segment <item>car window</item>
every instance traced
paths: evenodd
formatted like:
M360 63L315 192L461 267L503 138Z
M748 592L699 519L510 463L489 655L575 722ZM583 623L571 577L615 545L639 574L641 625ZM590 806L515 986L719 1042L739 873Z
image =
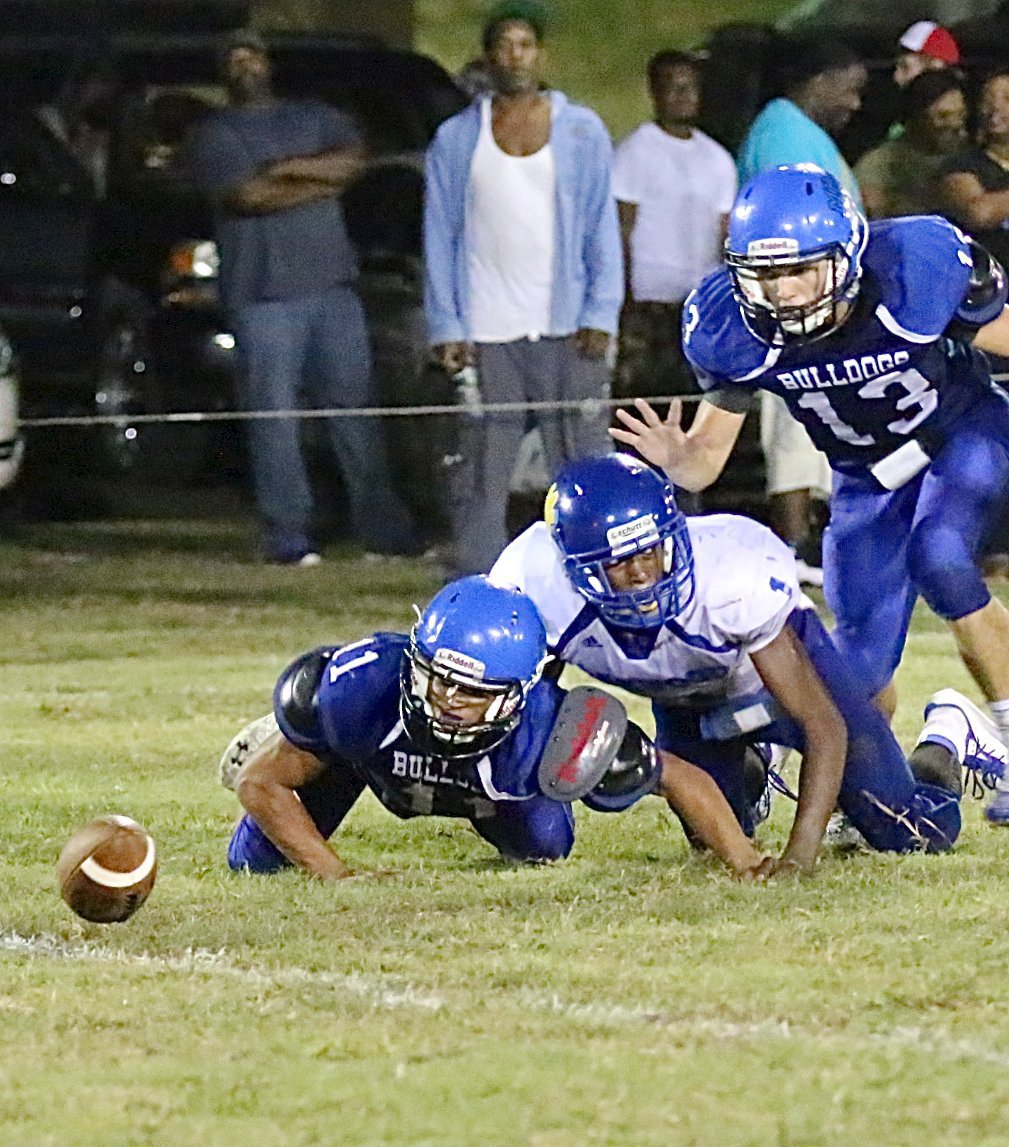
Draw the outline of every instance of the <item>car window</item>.
M9 195L30 194L35 197L62 196L89 196L91 183L86 171L71 150L69 144L57 135L57 128L46 121L44 108L26 110L0 123L0 188Z

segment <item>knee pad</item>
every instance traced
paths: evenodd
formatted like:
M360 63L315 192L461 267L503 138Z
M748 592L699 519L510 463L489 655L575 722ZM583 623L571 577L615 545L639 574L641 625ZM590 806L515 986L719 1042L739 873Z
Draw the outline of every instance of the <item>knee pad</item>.
M987 604L991 597L975 560L963 537L953 529L926 521L918 525L912 535L908 549L909 570L916 589L935 613L946 620L955 620L974 612Z

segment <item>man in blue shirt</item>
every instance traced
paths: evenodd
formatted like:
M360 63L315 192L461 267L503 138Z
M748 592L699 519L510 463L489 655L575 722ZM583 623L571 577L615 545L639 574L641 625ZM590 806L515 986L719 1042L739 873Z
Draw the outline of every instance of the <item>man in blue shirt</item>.
M597 401L609 396L611 345L616 332L623 295L621 244L616 207L610 188L611 143L597 114L540 85L543 15L533 3L502 4L485 27L484 51L495 88L441 126L427 154L425 210L425 306L430 340L440 365L452 376L478 371L479 399L486 403L579 401L582 408L534 413L551 473L572 458L605 452L607 412ZM486 571L506 541L505 515L510 475L528 422L524 410L461 419L458 457L453 477L453 569L457 574Z
M231 105L203 119L188 148L187 165L196 183L214 199L222 300L232 322L241 364L240 394L243 405L251 411L289 411L299 407L301 387L310 385L319 408L372 406L370 350L361 302L355 287L357 261L345 228L340 193L363 168L363 152L356 128L345 116L320 101L279 99L273 94L270 58L257 34L245 31L231 36L221 61ZM248 444L265 558L279 563L309 565L319 562L311 535L312 497L300 444L301 424L295 417L252 420L248 425ZM326 423L330 442L340 465L354 533L368 548L385 552L416 552L420 540L389 482L381 433L370 420L339 418Z

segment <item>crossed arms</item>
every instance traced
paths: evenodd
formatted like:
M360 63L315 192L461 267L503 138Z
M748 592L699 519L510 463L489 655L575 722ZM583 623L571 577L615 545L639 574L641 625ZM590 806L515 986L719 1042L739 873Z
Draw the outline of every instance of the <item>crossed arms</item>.
M262 215L284 210L337 195L364 169L366 162L364 150L359 144L308 155L288 157L264 166L251 177L224 193L222 203L228 210L241 215Z

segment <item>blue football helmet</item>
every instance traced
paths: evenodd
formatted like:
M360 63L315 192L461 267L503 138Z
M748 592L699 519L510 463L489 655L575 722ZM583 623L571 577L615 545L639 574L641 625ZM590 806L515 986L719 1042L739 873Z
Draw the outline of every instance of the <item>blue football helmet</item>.
M771 344L814 339L830 332L840 319L839 307L854 302L862 276L861 259L868 237L868 225L849 193L842 189L836 177L813 164L776 167L756 175L740 192L731 211L725 248L725 260L732 278L735 296L751 329L761 340ZM818 297L806 305L775 304L768 296L760 276L771 268L801 268L826 260L827 264L824 282Z
M544 624L532 600L515 588L495 586L480 574L453 581L443 588L419 616L404 656L401 674L400 709L405 728L421 749L445 758L481 755L497 745L516 727L528 695L540 677L548 654ZM490 698L481 721L464 724L432 705L431 692L434 677L451 690Z
M548 492L544 515L554 540L563 555L566 574L579 593L595 606L605 620L623 628L641 629L656 628L683 611L695 595L694 562L686 518L676 505L672 484L646 464L624 453L616 453L580 460L566 467ZM615 589L609 581L608 567L653 547L661 547L662 572L656 584L638 589Z

